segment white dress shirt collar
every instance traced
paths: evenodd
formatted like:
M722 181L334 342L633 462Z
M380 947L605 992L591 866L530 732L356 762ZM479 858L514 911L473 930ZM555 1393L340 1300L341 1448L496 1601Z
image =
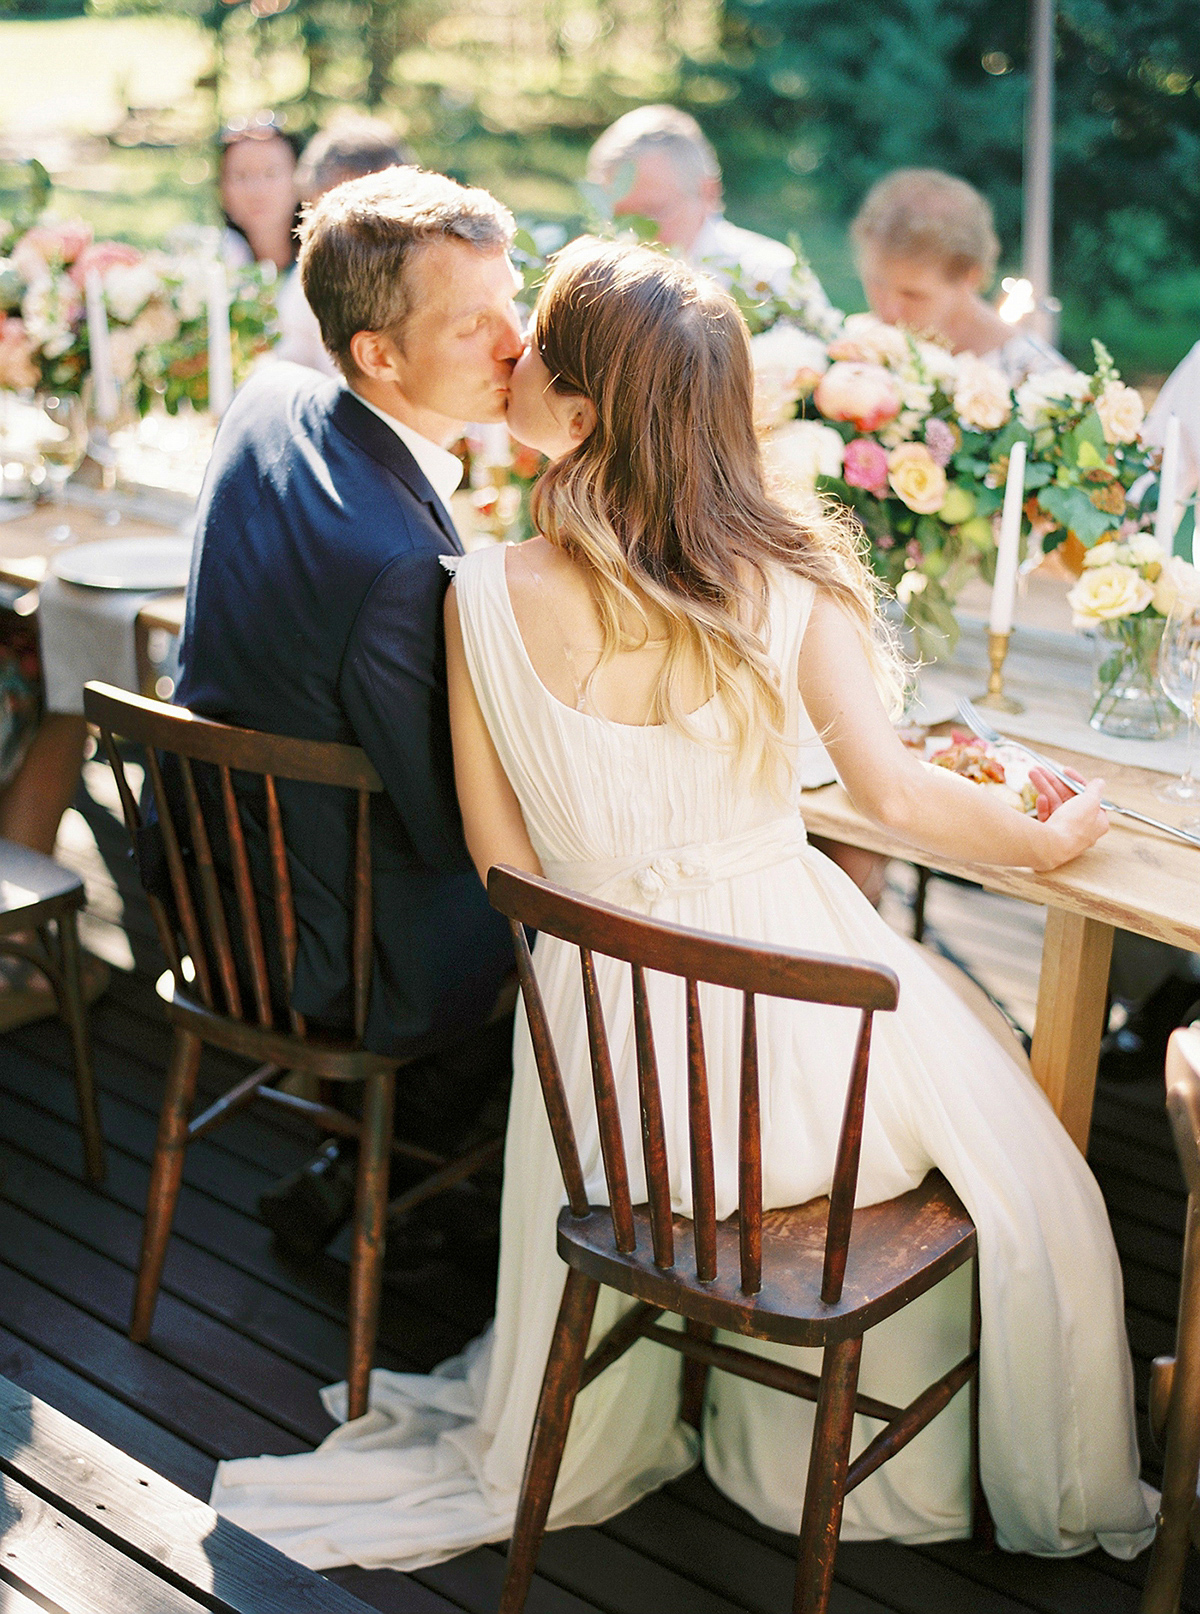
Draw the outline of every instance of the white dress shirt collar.
M389 426L406 446L450 515L450 500L462 481L463 467L457 456L424 436L350 389L357 400Z

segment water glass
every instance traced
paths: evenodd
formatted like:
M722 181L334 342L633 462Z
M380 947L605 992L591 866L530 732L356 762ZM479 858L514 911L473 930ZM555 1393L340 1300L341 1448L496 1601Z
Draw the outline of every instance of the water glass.
M1182 776L1163 787L1158 792L1161 799L1179 803L1200 804L1200 780L1196 776L1195 734L1200 715L1200 591L1181 590L1168 616L1163 633L1159 663L1159 675L1164 691L1187 721L1187 760ZM1190 830L1200 827L1200 818L1186 822L1182 827Z

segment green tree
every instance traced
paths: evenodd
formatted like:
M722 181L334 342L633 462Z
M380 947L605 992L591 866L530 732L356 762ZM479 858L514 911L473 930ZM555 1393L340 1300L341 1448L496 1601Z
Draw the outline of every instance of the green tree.
M798 212L825 213L845 223L874 179L898 165L938 166L960 174L986 193L994 205L1008 265L1019 263L1023 122L1026 88L1025 7L998 0L895 0L885 8L867 0L726 0L720 64L697 63L693 71L706 87L717 77L729 97L705 119L721 150L730 188L781 230ZM1200 334L1200 42L1195 0L1061 0L1058 23L1055 207L1056 289L1065 303L1064 339L1078 358L1087 357L1086 336L1101 335L1127 369L1166 369Z

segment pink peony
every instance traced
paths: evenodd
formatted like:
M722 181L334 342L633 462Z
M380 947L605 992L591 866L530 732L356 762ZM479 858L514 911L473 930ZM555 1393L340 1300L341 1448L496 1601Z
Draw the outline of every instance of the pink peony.
M881 498L888 491L888 455L880 444L868 438L856 438L845 447L842 474L844 480L849 486L862 488Z
M84 287L87 275L94 269L102 275L115 265L132 266L141 262L142 254L135 248L123 242L111 241L101 241L87 246L74 263L70 271L71 277L80 288Z
M837 361L823 376L814 393L816 405L828 419L851 421L861 433L872 432L896 417L901 407L901 399L893 380L881 366L847 361Z
M46 267L52 264L71 265L92 241L92 228L79 219L63 223L34 225L21 237L17 250L22 256L35 255Z

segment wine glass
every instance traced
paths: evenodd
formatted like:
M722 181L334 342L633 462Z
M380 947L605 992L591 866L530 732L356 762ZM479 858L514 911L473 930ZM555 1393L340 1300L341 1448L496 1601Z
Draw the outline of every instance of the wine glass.
M50 493L50 501L62 516L66 510L66 483L79 466L85 454L88 437L86 415L80 399L76 396L43 395L39 400L40 416L37 437L37 452ZM59 520L46 535L52 543L64 543L73 536L68 520Z
M1180 590L1164 625L1159 661L1159 676L1164 691L1185 717L1187 724L1186 765L1182 776L1164 786L1157 792L1161 799L1179 803L1200 804L1200 780L1196 776L1194 739L1197 723L1200 719L1200 590ZM1200 827L1200 818L1186 822L1182 827L1192 830Z

